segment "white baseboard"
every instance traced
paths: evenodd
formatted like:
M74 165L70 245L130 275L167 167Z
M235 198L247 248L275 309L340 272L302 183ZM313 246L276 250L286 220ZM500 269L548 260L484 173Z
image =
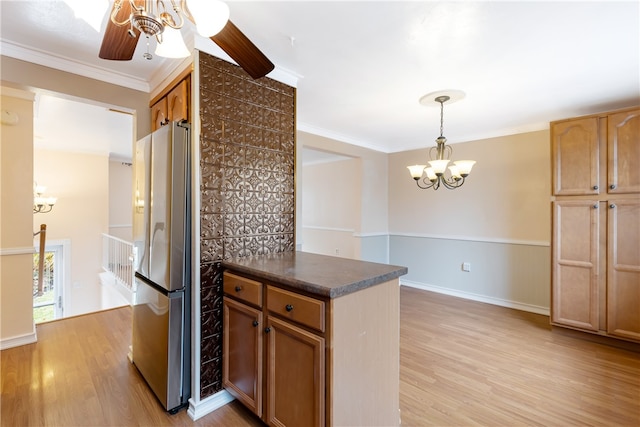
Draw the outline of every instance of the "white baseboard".
M3 339L0 342L0 350L3 350L19 346L35 343L37 342L37 335L35 330L31 333L22 335Z
M189 399L189 406L187 413L192 420L196 420L212 412L234 400L234 397L225 390L222 390L217 393L198 402L195 402L193 398Z
M476 301L524 311L549 316L550 314L550 308L539 306L512 301L502 299L488 296L480 295L453 289L440 287L401 279L400 285L448 295Z

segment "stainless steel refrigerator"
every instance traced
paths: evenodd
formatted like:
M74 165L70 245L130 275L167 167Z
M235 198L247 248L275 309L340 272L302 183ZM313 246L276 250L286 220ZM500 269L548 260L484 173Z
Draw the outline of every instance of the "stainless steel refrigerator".
M159 129L137 142L134 163L134 204L133 237L137 261L135 274L136 290L133 312L132 353L133 362L167 411L176 412L186 405L190 396L191 300L191 199L189 142L190 129L188 124L174 122Z

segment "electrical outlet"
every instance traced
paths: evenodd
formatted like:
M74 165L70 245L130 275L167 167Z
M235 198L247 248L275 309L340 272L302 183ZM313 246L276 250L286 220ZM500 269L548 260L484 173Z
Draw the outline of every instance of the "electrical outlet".
M462 271L469 272L470 272L471 268L471 264L468 262L463 262L462 265Z

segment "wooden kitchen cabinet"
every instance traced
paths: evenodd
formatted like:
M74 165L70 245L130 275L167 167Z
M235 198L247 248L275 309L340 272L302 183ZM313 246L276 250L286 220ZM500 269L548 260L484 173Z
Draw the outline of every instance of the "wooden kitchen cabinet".
M607 120L607 124L608 132L607 136L608 146L608 180L610 193L640 193L640 109L608 115Z
M406 268L368 263L372 268L363 267L363 262L296 252L265 260L255 259L256 269L248 268L255 274L247 274L245 265L240 265L241 272L234 269L238 265L226 260L223 276L224 304L229 310L240 305L249 313L246 318L225 315L224 334L245 334L245 340L259 344L250 325L253 320L260 322L257 311L261 313L265 323L258 329L263 335L262 376L253 374L259 371L253 364L261 364L257 356L248 362L232 357L235 351L253 352L253 346L239 340L224 338L223 367L225 388L271 426L320 426L371 425L398 426L400 422L399 403L399 284L397 276L406 272ZM244 394L228 374L241 369L248 372L235 374L246 382L244 390L262 389L262 409ZM309 281L309 269L319 268L318 284ZM280 281L274 271L291 273ZM346 275L350 283L345 284L343 294L339 280L344 282ZM386 270L382 276L375 273L374 269ZM348 273L352 265L357 273ZM259 275L268 270L264 278Z
M640 233L640 109L636 108L551 123L552 170L554 199L552 203L552 301L551 320L552 324L616 338L640 342Z
M324 426L325 341L323 336L303 329L306 324L321 325L324 330L324 302L266 285L267 302L263 305L262 296L265 284L225 271L223 280L225 295L223 302L224 309L223 342L223 384L231 394L270 425L295 426ZM262 311L242 303L250 303L259 307L265 306L264 323ZM287 313L289 320L278 319L278 313ZM263 390L266 395L266 413L263 412ZM308 307L317 308L311 314L307 311ZM267 372L263 375L263 362ZM266 347L262 344L266 336Z
M190 120L190 113L189 109L190 101L190 77L188 75L168 90L165 90L165 94L155 100L151 106L152 132L162 126L174 121Z
M607 209L608 215L607 284L607 298L608 304L607 331L610 335L633 340L640 341L640 199L632 200L623 199L609 203Z
M267 349L266 353L267 361L267 407L266 422L270 425L295 426L323 426L325 411L324 404L325 356L325 340L320 336L303 329L290 322L284 321L274 316L267 316Z
M601 238L599 223L600 206L598 200L570 200L553 202L553 213L554 233L552 250L554 262L553 275L552 322L591 331L599 331L599 247Z
M224 365L223 374L223 384L233 395L258 416L262 416L263 342L263 319L261 311L229 298L223 298L223 358L230 362Z
M600 143L599 120L596 116L582 119L560 122L551 125L553 174L553 190L555 195L574 195L599 194L600 184L600 173L599 169L600 159Z

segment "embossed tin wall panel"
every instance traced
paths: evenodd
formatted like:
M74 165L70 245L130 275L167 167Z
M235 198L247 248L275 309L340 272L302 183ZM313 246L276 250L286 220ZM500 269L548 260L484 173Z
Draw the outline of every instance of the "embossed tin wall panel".
M201 399L221 390L222 320L222 294L220 261L231 257L257 255L295 250L294 230L295 111L295 89L279 82L266 78L252 80L240 67L200 52L200 101L201 137L200 143L201 203L201 329Z

